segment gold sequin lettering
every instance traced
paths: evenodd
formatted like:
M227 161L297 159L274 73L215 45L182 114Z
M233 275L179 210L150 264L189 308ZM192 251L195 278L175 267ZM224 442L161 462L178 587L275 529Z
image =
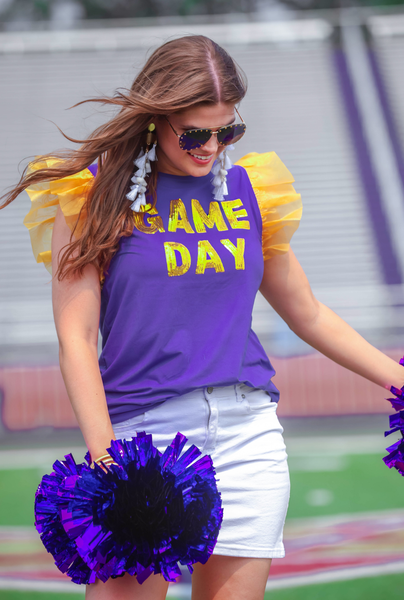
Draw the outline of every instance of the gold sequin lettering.
M231 201L225 201L221 202L221 205L229 222L232 229L250 229L250 225L249 221L239 221L238 219L249 216L245 208L238 210L234 210L243 206L242 200L239 199Z
M206 240L198 240L198 254L196 270L196 274L203 274L207 268L214 268L216 273L225 271L221 260L219 256L210 243Z
M210 202L209 208L209 212L207 215L198 200L192 199L192 212L195 229L197 233L206 233L206 226L211 229L216 226L218 231L227 231L228 228L225 222L218 202Z
M170 277L174 276L178 276L182 275L188 271L191 265L191 258L189 250L182 244L174 242L165 242L164 247L167 265L167 270ZM180 265L177 264L177 257L176 252L178 252L181 258L182 264Z
M153 234L158 231L159 232L165 232L162 219L158 214L157 209L150 204L140 207L142 212L133 212L134 223L136 228L141 232L149 234ZM145 217L147 224L145 223ZM147 216L152 215L154 216Z
M235 270L244 270L245 268L244 254L245 248L245 238L237 238L237 247L228 239L224 239L220 240L224 247L229 250L230 253L234 256L235 262Z
M177 199L170 202L170 209L168 225L168 232L175 232L179 229L184 229L188 233L194 233L191 225L188 219L186 209L181 199Z

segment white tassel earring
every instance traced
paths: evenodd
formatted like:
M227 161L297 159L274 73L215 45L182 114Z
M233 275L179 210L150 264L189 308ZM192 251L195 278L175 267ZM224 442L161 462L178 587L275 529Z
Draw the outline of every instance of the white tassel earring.
M141 150L134 163L137 168L134 175L131 180L134 184L131 187L129 192L126 197L131 203L131 208L133 212L141 212L141 207L147 204L146 199L147 183L145 178L151 171L150 161L157 161L156 150L157 141L156 140L150 149L155 128L155 124L151 123L148 127L148 131L146 139L146 151Z
M214 174L214 179L213 177L212 182L214 189L214 200L224 201L224 196L228 195L227 178L228 170L232 167L232 163L230 159L227 154L227 150L234 150L234 145L228 145L219 156L214 165L212 169L212 173Z

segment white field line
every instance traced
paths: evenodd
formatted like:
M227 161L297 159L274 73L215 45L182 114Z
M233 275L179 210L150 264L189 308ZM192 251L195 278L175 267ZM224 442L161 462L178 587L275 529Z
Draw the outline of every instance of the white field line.
M404 572L404 561L377 565L364 566L334 570L315 574L302 575L293 577L287 577L273 580L269 579L266 585L266 591L283 588L292 588L302 586L363 578L376 577L384 575L402 573Z
M58 448L28 449L0 450L0 470L8 470L34 468L39 468L51 471L53 463L58 459L63 460L64 456L71 453L78 463L83 462L86 451L85 446L80 447Z
M397 520L401 524L404 514L404 508L398 509L390 509L353 513L344 513L332 515L317 516L309 517L287 518L286 523L286 531L288 526L292 527L309 525L314 528L332 527L343 523L365 521L376 519L381 519L395 522Z
M385 452L385 448L395 442L398 436L393 435L386 438L384 436L384 430L380 430L380 434L368 434L329 436L285 437L286 448L289 456L322 456L326 455L337 456L341 456L353 454L377 454ZM388 419L388 415L386 415L385 431L389 429Z
M178 598L186 600L191 600L191 584L182 583L178 584L174 584L168 587L167 598Z
M286 445L289 456L314 456L323 455L342 456L352 454L377 454L385 452L385 448L396 441L396 436L385 439L382 430L380 434L352 435L309 437L286 437ZM59 448L0 450L0 470L22 469L29 468L38 468L50 470L56 459L63 459L65 454L72 453L77 462L82 462L86 450L84 446ZM388 420L386 414L386 429L388 429Z
M292 588L310 585L363 578L376 577L384 575L404 573L404 561L385 564L334 570L321 573L296 576L269 580L266 585L266 591L284 588ZM84 595L84 586L79 586L69 582L59 582L33 581L18 579L0 577L0 589L68 593L75 593ZM168 598L178 598L189 599L191 596L191 584L175 584L169 587L167 595Z
M29 580L9 578L4 578L0 577L0 589L9 590L36 591L45 592L76 593L81 595L84 597L86 585L78 585L67 581L65 582ZM191 584L174 584L169 586L166 598L191 599Z
M85 586L76 585L67 581L66 582L46 581L22 579L16 579L8 577L0 577L0 589L11 590L37 591L46 592L75 593L81 594L84 598Z

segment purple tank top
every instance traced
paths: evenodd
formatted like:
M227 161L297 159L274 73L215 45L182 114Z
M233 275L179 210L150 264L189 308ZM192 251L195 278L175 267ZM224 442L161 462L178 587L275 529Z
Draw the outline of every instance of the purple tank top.
M246 171L241 166L234 166L228 173L229 194L224 202L214 201L210 174L199 178L158 173L156 208L146 213L134 213L135 225L132 235L121 239L119 247L110 264L102 291L100 328L104 342L99 362L112 423L118 423L151 409L172 398L205 386L226 386L241 382L267 391L274 402L279 400L279 393L272 381L274 371L263 348L251 327L253 303L263 276L262 221L256 198Z

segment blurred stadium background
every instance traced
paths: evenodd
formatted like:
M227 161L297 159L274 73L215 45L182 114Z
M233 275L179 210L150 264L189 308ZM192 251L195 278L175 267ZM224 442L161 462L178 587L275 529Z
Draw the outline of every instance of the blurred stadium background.
M106 2L99 0L36 2L0 0L0 134L0 191L12 186L29 157L66 146L54 123L70 136L83 137L109 114L86 106L67 111L77 101L128 86L149 52L170 37L188 33L204 33L227 48L247 74L250 90L240 109L249 130L232 155L234 160L249 152L276 151L294 175L304 203L304 218L292 245L307 274L317 297L338 313L371 342L398 360L404 353L404 47L404 11L401 6L357 7L310 0L228 2L224 0ZM292 495L286 531L287 559L275 561L268 585L268 599L345 598L401 598L404 581L404 486L398 473L388 471L381 462L389 406L382 390L330 362L300 341L258 296L252 322L277 370L276 381L281 390L280 410L290 457ZM34 263L28 233L21 224L30 204L26 196L0 213L0 599L74 597L83 592L60 576L43 550L33 527L33 495L43 473L50 472L53 461L71 450L78 460L85 449L58 370L57 341L52 317L50 277L42 265ZM169 590L171 597L190 598L187 575Z

